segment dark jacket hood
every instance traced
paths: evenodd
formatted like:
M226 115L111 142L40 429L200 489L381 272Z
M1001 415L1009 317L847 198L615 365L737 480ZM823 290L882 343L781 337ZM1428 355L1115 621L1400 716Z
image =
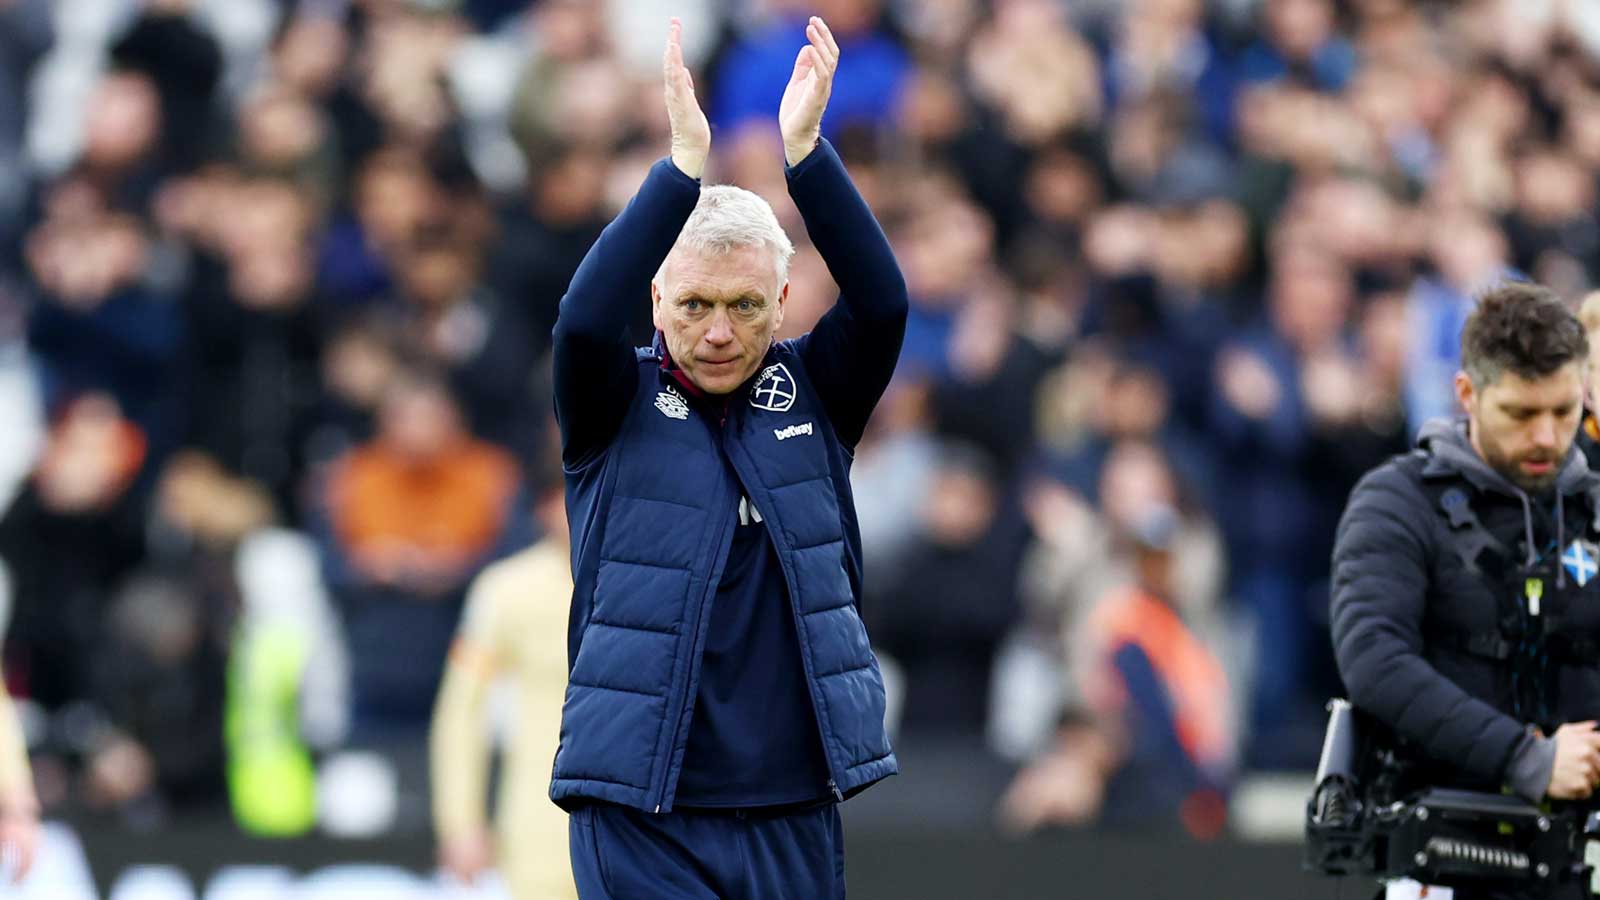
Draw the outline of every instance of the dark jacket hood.
M1418 435L1417 444L1430 459L1424 475L1456 474L1464 477L1480 490L1492 490L1513 497L1523 497L1525 492L1492 468L1475 450L1468 437L1468 421L1464 418L1437 417L1426 422ZM1574 445L1567 453L1555 485L1558 493L1567 495L1585 493L1600 483L1600 476L1590 470L1583 453Z
M1465 478L1479 490L1494 491L1519 500L1523 508L1526 542L1527 563L1530 567L1536 561L1531 500L1527 493L1494 470L1472 446L1467 434L1468 424L1465 418L1436 418L1425 423L1419 434L1417 444L1429 458L1422 475L1426 478L1456 474ZM1566 496L1592 493L1600 483L1600 479L1589 469L1584 455L1574 443L1568 451L1555 483L1557 547L1566 547L1563 506ZM1565 586L1565 573L1563 567L1556 566L1557 586ZM1597 511L1596 527L1600 527L1600 510Z

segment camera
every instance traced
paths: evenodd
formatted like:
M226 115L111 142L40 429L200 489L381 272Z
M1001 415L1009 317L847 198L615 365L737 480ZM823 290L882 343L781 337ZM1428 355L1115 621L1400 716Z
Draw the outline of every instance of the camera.
M1551 811L1503 794L1426 785L1420 778L1411 757L1387 729L1343 699L1335 699L1328 704L1329 720L1315 784L1306 809L1305 868L1334 876L1363 875L1381 879L1408 878L1430 885L1535 893L1558 883L1588 882L1591 869L1582 861L1588 840L1600 827L1600 812L1586 817L1578 808Z

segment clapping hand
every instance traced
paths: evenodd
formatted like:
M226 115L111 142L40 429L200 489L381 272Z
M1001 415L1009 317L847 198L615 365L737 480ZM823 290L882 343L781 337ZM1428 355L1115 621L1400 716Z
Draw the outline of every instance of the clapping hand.
M801 49L780 104L779 121L786 161L791 166L796 165L810 153L819 140L821 120L829 98L840 55L838 46L826 24L820 17L812 16L805 30L810 43Z
M671 158L674 165L685 174L697 179L702 176L709 153L711 136L709 123L697 100L691 75L685 64L680 40L681 24L680 19L672 18L663 63L665 100L669 117L671 136Z

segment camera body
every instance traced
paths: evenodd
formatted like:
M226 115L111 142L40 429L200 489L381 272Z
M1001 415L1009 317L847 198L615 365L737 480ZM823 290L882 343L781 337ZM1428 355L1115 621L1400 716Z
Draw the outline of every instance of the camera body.
M1425 884L1535 892L1557 883L1588 882L1591 869L1582 861L1587 840L1600 824L1600 814L1586 818L1577 808L1551 812L1503 794L1418 785L1406 756L1387 730L1342 699L1329 703L1329 723L1315 785L1307 806L1305 867L1327 875L1364 875L1382 879L1410 878Z

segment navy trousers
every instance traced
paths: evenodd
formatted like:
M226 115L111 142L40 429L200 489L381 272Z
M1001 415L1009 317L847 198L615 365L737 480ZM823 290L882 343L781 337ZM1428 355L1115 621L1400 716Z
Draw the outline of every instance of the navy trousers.
M580 900L843 900L845 896L843 832L836 804L785 814L763 814L755 811L646 813L611 804L593 804L574 810L569 819L570 852Z

